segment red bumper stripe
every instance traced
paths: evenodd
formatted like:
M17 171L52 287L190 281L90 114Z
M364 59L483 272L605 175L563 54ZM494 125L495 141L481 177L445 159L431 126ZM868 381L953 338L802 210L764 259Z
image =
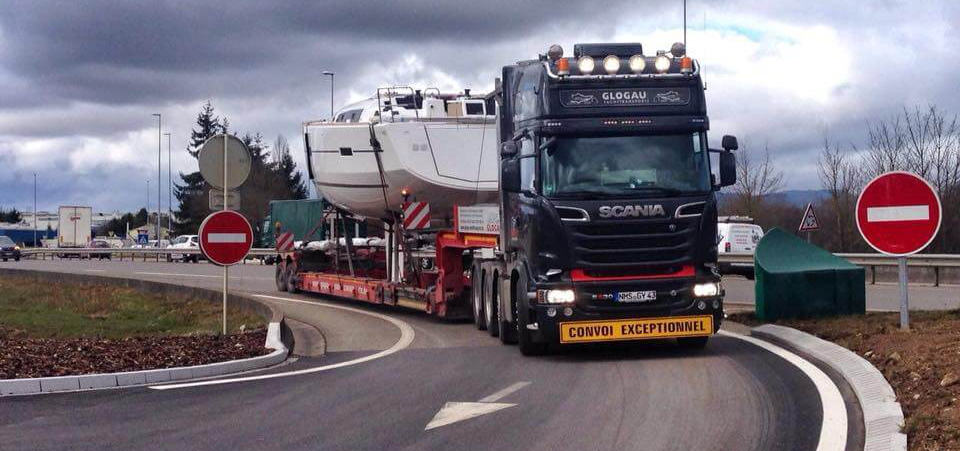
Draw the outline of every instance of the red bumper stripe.
M633 275L596 277L588 275L581 269L575 269L571 271L571 277L573 281L613 281L636 280L652 279L673 278L686 278L695 276L695 268L691 265L685 265L679 270L673 273L653 274Z

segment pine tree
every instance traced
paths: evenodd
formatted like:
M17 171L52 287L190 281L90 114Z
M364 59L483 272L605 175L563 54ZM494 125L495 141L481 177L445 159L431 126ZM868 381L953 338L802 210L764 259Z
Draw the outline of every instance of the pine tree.
M175 196L180 207L174 214L174 230L176 235L189 234L196 234L203 219L209 212L207 202L209 187L204 181L199 171L187 174L179 173L182 183L175 184ZM227 132L227 119L215 116L212 104L208 101L202 108L196 120L197 128L192 130L190 143L186 150L196 159L202 146L211 136Z

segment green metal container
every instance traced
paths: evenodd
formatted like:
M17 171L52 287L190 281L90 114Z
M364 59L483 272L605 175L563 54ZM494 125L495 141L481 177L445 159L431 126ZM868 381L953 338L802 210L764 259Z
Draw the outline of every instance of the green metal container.
M763 321L772 321L783 319L865 313L865 270L825 250L808 243L791 234L778 229L772 229L762 238L755 251L755 282L756 316Z

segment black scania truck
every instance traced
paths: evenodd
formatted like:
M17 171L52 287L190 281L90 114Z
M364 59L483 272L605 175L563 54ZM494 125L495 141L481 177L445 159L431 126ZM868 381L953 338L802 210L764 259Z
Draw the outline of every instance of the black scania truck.
M556 45L539 58L504 67L494 95L499 104L498 128L500 144L500 247L496 254L474 259L473 310L477 325L506 342L518 342L524 355L546 352L547 345L675 337L682 346L702 347L719 328L723 315L723 291L717 271L717 189L735 183L735 137L723 136L721 150L708 149L709 124L699 67L680 43L647 57L640 44L577 44L571 59ZM718 155L718 177L711 172L711 154Z

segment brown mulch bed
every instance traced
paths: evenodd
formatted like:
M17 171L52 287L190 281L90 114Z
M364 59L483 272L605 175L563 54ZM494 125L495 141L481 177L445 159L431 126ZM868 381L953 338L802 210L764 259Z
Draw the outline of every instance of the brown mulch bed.
M864 315L829 318L778 321L778 324L798 329L846 347L868 360L881 371L894 389L904 411L909 450L916 451L960 450L960 345L960 311L946 312L911 312L911 332L899 331L898 313L872 313ZM732 321L755 325L758 321L750 314L730 315Z
M264 347L266 331L262 329L224 336L214 335L198 335L163 337L138 337L119 339L77 338L64 339L28 338L25 333L0 327L0 379L27 378L145 370L207 364L264 355L271 351Z

